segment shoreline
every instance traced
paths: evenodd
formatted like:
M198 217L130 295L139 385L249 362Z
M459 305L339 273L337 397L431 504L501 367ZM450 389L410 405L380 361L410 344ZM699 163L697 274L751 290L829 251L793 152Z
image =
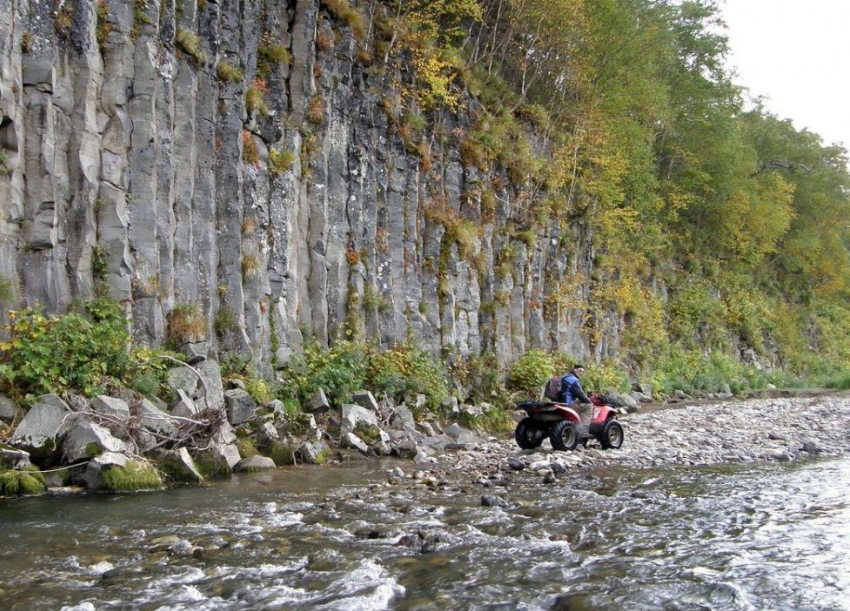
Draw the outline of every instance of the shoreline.
M652 468L705 466L773 461L788 462L819 457L850 455L850 393L815 392L806 396L717 400L654 406L619 418L625 430L625 442L620 450L603 450L595 441L572 452L553 451L547 439L537 450L521 450L513 440L490 438L475 449L461 450L430 465L416 464L414 469L428 474L411 476L431 486L480 484L487 488L494 486L509 486L514 478L531 476L548 485L598 467ZM836 435L836 431L845 431L845 435Z
M431 456L412 458L366 456L352 449L339 448L324 467L334 468L390 459L395 466L388 470L387 482L393 485L422 485L432 488L479 485L485 488L510 486L517 478L536 478L545 484L553 484L571 475L577 475L599 467L651 468L704 466L763 461L789 461L850 454L850 435L836 435L836 431L850 432L850 391L832 391L813 389L802 391L765 391L774 396L755 398L710 399L672 403L643 404L638 412L619 416L625 431L625 442L619 450L603 450L595 440L571 452L554 451L547 440L536 450L521 450L510 435L496 437L465 431L464 441ZM86 492L83 487L48 488L45 497ZM216 485L214 479L203 485Z

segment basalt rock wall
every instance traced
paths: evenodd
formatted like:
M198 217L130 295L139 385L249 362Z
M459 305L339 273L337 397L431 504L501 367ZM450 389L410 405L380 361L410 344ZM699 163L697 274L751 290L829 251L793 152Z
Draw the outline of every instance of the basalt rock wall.
M519 240L510 225L517 191L500 169L487 174L463 164L458 146L475 110L475 100L467 97L456 112L427 113L428 163L405 144L388 109L400 97L398 85L406 75L375 60L358 60L358 43L349 28L335 21L316 0L104 0L0 0L0 162L0 275L13 292L5 308L38 305L57 313L100 292L124 303L136 341L157 346L167 339L174 309L193 307L203 322L187 339L204 351L250 353L263 370L286 361L310 335L324 344L348 332L379 339L385 347L412 337L436 354L495 354L505 364L529 348L561 348L578 356L599 357L616 352L618 319L611 314L592 321L593 341L588 341L586 307L593 256L587 229L555 223ZM447 232L445 218L471 220L479 230L471 244L459 244ZM258 74L261 47L272 44L287 48L291 61L271 62ZM477 187L495 184L495 214L483 215ZM245 100L250 86L259 90L266 107ZM238 69L242 80L222 74L221 64ZM291 165L278 160L291 152Z

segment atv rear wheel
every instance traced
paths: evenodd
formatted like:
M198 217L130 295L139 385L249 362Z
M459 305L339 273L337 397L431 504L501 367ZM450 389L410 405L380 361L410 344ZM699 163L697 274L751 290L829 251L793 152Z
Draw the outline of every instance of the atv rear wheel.
M622 425L618 421L611 419L604 424L600 438L600 443L604 449L618 449L622 446L624 439L624 433Z
M546 429L537 422L532 417L527 417L519 422L515 430L515 439L520 448L525 449L534 449L540 446L545 438L547 433Z
M555 425L550 434L550 440L554 449L562 451L574 451L579 442L579 438L577 430L574 424L570 421L566 420L562 420Z

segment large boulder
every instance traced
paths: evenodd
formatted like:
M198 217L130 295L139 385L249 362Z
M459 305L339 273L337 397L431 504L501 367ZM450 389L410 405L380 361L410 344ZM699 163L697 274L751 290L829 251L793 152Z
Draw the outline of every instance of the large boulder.
M156 469L147 462L136 460L122 454L113 452L106 452L90 460L83 476L83 480L87 488L93 490L105 490L113 492L127 492L145 489L154 489L162 487L162 481Z
M139 404L138 409L138 414L141 418L141 424L147 430L165 436L172 437L177 434L178 428L174 420L165 412L158 407L152 402L144 397Z
M160 466L162 470L171 480L184 482L199 483L204 479L197 466L186 448L181 448L177 450L166 452L161 459Z
M11 445L26 450L36 460L47 458L55 449L59 439L67 429L66 417L72 413L66 404L58 397L54 395L46 395L39 398L22 420L16 429L10 441Z
M321 387L315 391L308 404L308 408L311 413L315 413L317 414L327 412L330 408L330 403L323 389Z
M415 428L416 424L415 418L411 410L404 405L400 405L394 409L393 415L390 421L390 426L401 431L406 427Z
M344 433L341 439L341 445L344 447L357 449L364 454L368 454L369 448L363 440L353 433Z
M220 369L218 362L212 359L208 359L199 364L196 368L203 378L206 388L206 403L204 400L204 388L199 386L194 396L196 402L200 410L206 409L207 405L212 409L224 409L225 400L223 384Z
M378 404L374 396L370 391L361 390L354 393L352 399L354 403L375 413L378 413Z
M301 461L308 464L313 464L320 465L326 462L330 455L330 450L325 444L320 441L303 443L297 450L297 454Z
M344 432L353 432L357 427L361 423L368 426L378 426L378 422L376 413L358 405L348 404L342 405L342 416L341 427Z
M84 459L90 459L107 452L125 453L129 451L128 445L113 436L107 428L79 417L69 428L62 444L62 450L65 460L70 463L74 463Z
M275 462L270 458L259 455L254 455L241 460L233 467L234 472L254 472L272 470L276 468Z
M237 425L249 421L254 417L257 407L256 403L247 391L240 389L227 390L224 394L227 413L229 422L233 425Z
M224 475L228 475L232 472L233 468L241 459L238 448L235 444L224 444L214 443L208 448L200 453L195 457L197 465L205 476Z
M179 389L188 395L193 396L199 385L199 378L191 368L186 366L179 366L169 370L167 381L168 386L176 393Z

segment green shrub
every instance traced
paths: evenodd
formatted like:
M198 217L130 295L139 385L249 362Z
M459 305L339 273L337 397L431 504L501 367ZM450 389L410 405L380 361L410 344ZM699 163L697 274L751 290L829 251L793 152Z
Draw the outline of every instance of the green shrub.
M427 407L432 410L438 409L449 394L445 371L441 364L434 359L431 354L420 349L412 343L407 342L387 351L382 351L376 348L370 349L367 378L368 389L383 393L397 400L403 400L406 395L424 394L427 399Z
M279 176L292 166L296 158L295 153L287 150L269 149L268 154L268 172L273 176Z
M305 401L319 388L324 389L330 401L338 405L347 400L352 392L363 387L366 377L367 368L366 349L364 345L342 340L329 348L324 348L315 343L308 343L305 347L303 353L294 357L284 369L284 391L289 398L296 398Z
M527 397L536 399L540 394L543 387L550 378L556 373L554 361L551 354L542 350L530 350L519 357L511 369L508 382L511 389L524 393Z
M206 320L202 311L198 304L185 303L177 303L168 315L168 334L170 338L180 343L201 341L206 338L207 332Z
M222 306L216 314L214 320L214 327L218 336L223 336L237 329L238 327L238 315L234 309L228 306Z
M243 72L235 66L224 60L220 60L217 66L216 71L218 79L223 82L229 81L235 83L242 82L243 78Z
M196 66L200 66L207 62L207 55L203 48L199 37L195 33L178 27L175 37L175 42L178 48L189 56Z
M82 304L80 311L53 317L46 317L39 306L13 314L10 322L5 328L10 337L10 341L0 343L0 380L11 386L15 394L34 395L53 393L60 394L73 389L89 396L100 390L106 376L123 379L129 370L132 362L128 348L129 342L127 323L118 304L102 298Z
M258 52L260 59L265 61L265 62L277 64L287 64L291 63L291 56L287 48L282 45L269 42L264 38L264 43L259 46Z

